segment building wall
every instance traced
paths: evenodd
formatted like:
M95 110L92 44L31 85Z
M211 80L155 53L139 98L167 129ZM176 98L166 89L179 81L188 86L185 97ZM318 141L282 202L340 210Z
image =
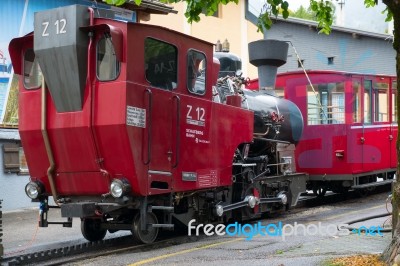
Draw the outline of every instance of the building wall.
M270 30L266 31L266 38L290 41L292 42L304 63L306 69L322 69L369 73L395 74L395 53L392 47L391 39L384 40L389 37L382 34L377 37L355 34L344 32L334 28L329 36L317 32L314 26L307 25L304 21L293 19L286 21L278 19ZM238 5L232 4L219 7L220 14L218 18L214 17L201 15L201 21L191 25L187 23L184 15L185 7L184 2L173 5L178 14L162 15L151 15L150 24L164 26L202 39L214 43L218 40L223 41L228 38L232 52L242 58L244 75L251 78L257 78L257 69L248 62L247 43L264 38L263 34L258 32L254 23L256 19L252 14L247 11L247 4L246 0L240 0ZM289 49L288 63L280 68L278 72L285 72L291 70L298 70L297 58L291 45ZM328 57L334 57L334 65L328 65Z
M355 34L348 33L337 31L333 31L329 36L322 34L317 34L315 28L280 20L266 34L267 39L275 39L289 41L294 45L301 59L304 59L304 65L305 69L333 70L377 74L388 74L395 75L395 52L392 46L392 42L383 38L378 38ZM282 72L298 69L298 61L294 50L290 45L289 50L287 63L278 70ZM333 65L328 64L328 57L334 57Z
M3 146L6 144L15 144L20 145L20 140L19 135L17 129L0 129L0 200L3 200L2 205L2 211L8 211L16 209L29 207L38 206L38 203L31 203L31 201L26 195L24 190L26 185L29 181L30 177L29 175L21 175L16 173L12 173L6 170L4 164L4 151Z

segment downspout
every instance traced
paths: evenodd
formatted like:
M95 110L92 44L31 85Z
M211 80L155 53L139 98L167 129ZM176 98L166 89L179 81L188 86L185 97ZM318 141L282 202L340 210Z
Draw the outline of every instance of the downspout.
M41 111L41 130L45 146L46 151L50 165L47 171L47 175L49 182L51 190L52 195L55 203L59 206L58 197L54 179L55 162L47 130L47 120L46 116L47 112L46 103L46 89L44 77L42 75L42 93L41 98L42 102Z

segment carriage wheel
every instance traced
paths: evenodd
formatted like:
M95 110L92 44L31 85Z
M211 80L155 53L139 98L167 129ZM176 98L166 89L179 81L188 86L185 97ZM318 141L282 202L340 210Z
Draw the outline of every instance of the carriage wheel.
M81 231L84 238L91 242L98 241L102 240L105 236L107 232L105 229L101 229L101 219L86 218L81 220Z
M145 230L141 230L141 228L140 213L137 213L134 218L133 221L133 227L131 231L135 239L135 240L141 243L148 244L154 242L158 235L158 228L150 227ZM158 220L155 214L153 213L147 213L147 223L150 224L157 224Z
M348 187L336 187L331 190L335 193L344 194L348 193L348 192L350 188Z
M314 186L313 188L313 192L315 196L319 197L323 197L326 193L327 190L325 186Z
M366 187L368 188L358 189L356 191L357 196L361 198L366 197L372 192L374 191L376 187Z

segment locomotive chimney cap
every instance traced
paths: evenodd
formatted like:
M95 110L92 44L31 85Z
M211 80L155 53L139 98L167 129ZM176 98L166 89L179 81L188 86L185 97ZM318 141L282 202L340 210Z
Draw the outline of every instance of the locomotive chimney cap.
M221 40L217 40L216 44L215 45L215 52L221 52L222 50L222 45L220 41Z
M229 52L230 48L230 44L226 38L222 45L222 51L225 52Z

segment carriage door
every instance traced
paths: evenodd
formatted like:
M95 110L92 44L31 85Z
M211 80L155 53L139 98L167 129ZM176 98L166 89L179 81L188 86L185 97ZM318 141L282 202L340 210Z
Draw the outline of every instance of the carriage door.
M146 79L152 85L144 91L144 99L150 122L149 129L149 154L148 158L149 168L149 177L150 187L156 189L166 189L171 180L171 167L173 154L171 141L172 119L172 90L176 88L177 82L177 48L171 44L151 38L145 38L145 57Z
M361 79L360 77L353 77L352 82L351 94L352 96L348 98L351 99L352 111L352 123L349 123L347 132L348 142L347 146L348 146L349 157L347 158L348 162L352 167L352 173L355 174L362 172L363 168L363 144L364 134L363 136L364 129L364 125L362 122L362 106L363 108L362 102L363 96L362 92Z
M377 77L373 84L374 96L374 123L377 127L374 138L375 142L373 147L380 151L376 153L374 163L377 164L374 170L385 169L389 169L391 162L391 150L393 139L390 112L391 107L390 98L390 79L386 77Z
M397 139L398 126L397 115L397 96L398 98L397 89L397 83L396 79L392 79L391 98L391 125L389 138L390 140L390 168L396 168L397 166L396 141Z
M377 77L372 78L374 79L368 79L364 80L364 124L363 133L364 137L363 150L363 171L375 171L389 168L390 164L390 127L391 127L389 119L389 84L388 79Z

